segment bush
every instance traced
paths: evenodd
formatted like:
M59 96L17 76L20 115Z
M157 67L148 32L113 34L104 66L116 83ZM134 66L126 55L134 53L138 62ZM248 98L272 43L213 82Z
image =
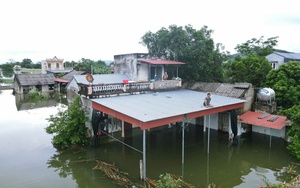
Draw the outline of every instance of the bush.
M52 115L47 119L50 124L49 126L45 128L48 134L53 134L54 136L52 140L53 145L58 148L63 149L68 148L73 145L79 145L81 146L89 144L89 139L87 136L87 128L84 123L89 119L87 117L79 96L77 96L68 108L67 110L63 111L59 111L56 115Z
M179 188L181 187L182 179L180 178L177 179L175 178L170 174L166 173L167 174L162 174L158 177L160 178L157 182L157 187L160 188Z
M42 92L38 90L35 88L36 89L31 89L28 94L29 99L32 100L41 100L46 98L46 95Z

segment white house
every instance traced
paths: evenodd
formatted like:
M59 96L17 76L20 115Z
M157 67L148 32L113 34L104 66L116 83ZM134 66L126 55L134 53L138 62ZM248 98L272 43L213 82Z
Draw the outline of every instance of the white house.
M284 63L286 63L290 61L300 61L300 53L291 53L277 52L273 52L273 53L266 56L267 60L271 63L273 69L277 69L278 67Z

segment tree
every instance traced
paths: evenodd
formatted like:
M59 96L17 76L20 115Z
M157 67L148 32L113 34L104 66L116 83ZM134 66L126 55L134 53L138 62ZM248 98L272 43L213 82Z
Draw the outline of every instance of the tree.
M110 73L110 69L106 64L104 61L99 60L95 62L95 61L88 59L83 58L77 63L75 63L74 68L74 70L83 71L87 72L85 73L99 74L106 74Z
M223 64L225 71L225 78L226 76L228 82L232 83L239 82L243 82L252 83L253 86L259 87L263 86L266 79L267 75L272 68L270 64L266 58L262 57L258 57L254 55L248 55L247 57L243 58L242 59L239 55L234 61L230 61L228 62Z
M265 56L272 53L274 50L274 48L277 44L277 37L273 37L269 38L265 41L263 40L263 36L258 39L254 38L246 42L236 46L235 50L236 49L240 54L236 56L233 60L231 60L223 65L225 74L225 80L232 83L235 82L248 82L255 86L259 87L263 86L266 80L266 76L272 68Z
M263 40L264 36L261 36L259 39L253 38L244 43L240 44L242 45L237 45L235 49L244 56L247 56L253 54L259 57L264 57L274 52L274 48L277 44L278 40L277 42L278 37L273 37L269 38L265 41Z
M20 65L21 65L22 68L32 68L33 66L31 59L26 58L24 59L23 60Z
M282 65L277 69L275 69L271 70L267 76L267 80L266 81L265 86L270 87L276 92L276 99L277 105L283 107L281 108L286 109L290 108L295 105L300 104L300 63L295 61L291 61Z
M164 57L169 60L181 61L186 63L186 65L182 65L179 70L179 73L182 78L187 81L222 81L222 69L221 65L223 61L227 59L227 54L221 52L222 45L220 44L215 45L211 35L213 31L208 29L206 25L199 30L194 29L192 26L188 25L184 27L179 27L175 25L171 25L167 28L162 28L155 33L149 31L141 37L141 41L140 43L147 47L150 55L160 58ZM172 70L175 75L174 67L168 66L167 68Z
M52 140L53 145L60 149L64 149L68 148L73 145L86 145L90 142L87 136L87 128L84 123L88 120L88 118L85 113L84 107L82 106L80 97L78 95L67 109L67 110L63 111L59 111L56 115L52 115L47 119L51 124L45 128L48 134L53 134L54 136Z
M282 110L281 113L286 116L287 116L287 118L291 120L291 127L288 132L289 138L290 136L291 141L288 146L288 150L298 159L300 159L300 104L297 104L292 107L286 110Z
M271 70L267 76L266 86L273 88L276 93L276 98L277 106L281 106L281 110L278 113L286 116L292 122L288 134L291 140L288 146L289 151L296 157L300 160L300 84L300 63L295 61L291 61L282 65L277 69Z

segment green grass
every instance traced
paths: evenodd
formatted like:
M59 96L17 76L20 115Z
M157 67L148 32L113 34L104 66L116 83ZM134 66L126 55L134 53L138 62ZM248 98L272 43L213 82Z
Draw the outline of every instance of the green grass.
M14 80L13 82L13 79L2 79L2 81L1 79L2 83L7 84L13 84Z
M31 69L21 68L21 72L24 73L37 74L41 74L42 73L41 69Z

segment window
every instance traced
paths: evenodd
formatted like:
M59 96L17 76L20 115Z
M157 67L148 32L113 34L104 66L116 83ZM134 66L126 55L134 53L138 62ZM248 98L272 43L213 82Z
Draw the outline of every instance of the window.
M56 63L56 68L59 68L59 63Z
M271 62L272 69L276 69L276 64L279 62L275 61L271 61L270 64Z
M48 63L48 68L51 69L51 63Z

